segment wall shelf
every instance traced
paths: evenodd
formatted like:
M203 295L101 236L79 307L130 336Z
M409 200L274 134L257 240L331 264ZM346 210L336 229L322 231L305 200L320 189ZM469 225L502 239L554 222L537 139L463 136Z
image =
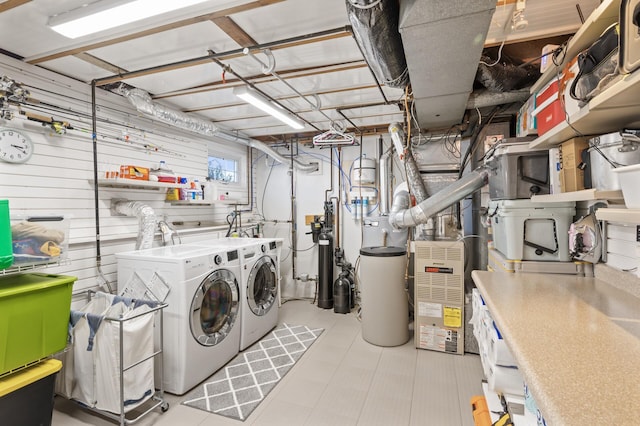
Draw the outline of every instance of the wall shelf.
M606 0L597 7L580 28L568 42L566 50L563 54L562 61L558 67L561 69L580 52L590 46L605 30L609 26L618 20L621 0ZM549 67L531 88L532 94L538 91L556 76L556 67Z
M623 200L622 190L607 190L587 189L585 190L555 194L533 195L530 200L534 202L545 203L580 201L605 200Z
M608 208L604 209L598 209L596 212L596 218L599 220L603 220L607 221L627 223L634 224L640 224L640 209L619 209Z
M209 206L218 204L221 205L237 205L248 204L237 200L217 200L213 201L199 200L167 200L165 201L173 206L184 206L188 205L193 206Z
M98 186L108 188L138 189L161 191L161 189L178 188L182 188L189 189L189 184L181 184L158 182L154 182L141 180L127 179L116 178L112 179L98 179ZM91 179L88 181L93 184L95 180Z

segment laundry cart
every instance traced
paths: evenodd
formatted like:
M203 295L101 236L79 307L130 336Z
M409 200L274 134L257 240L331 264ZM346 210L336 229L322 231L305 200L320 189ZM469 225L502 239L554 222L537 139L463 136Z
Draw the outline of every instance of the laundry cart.
M56 393L80 403L82 407L99 413L123 425L134 423L158 407L164 412L169 406L165 399L162 379L159 384L159 390L155 391L154 374L154 361L162 367L163 344L162 340L163 310L167 305L160 302L122 297L100 292L89 292L89 301L81 310L71 310L69 326L70 349L62 355L63 369L56 384Z

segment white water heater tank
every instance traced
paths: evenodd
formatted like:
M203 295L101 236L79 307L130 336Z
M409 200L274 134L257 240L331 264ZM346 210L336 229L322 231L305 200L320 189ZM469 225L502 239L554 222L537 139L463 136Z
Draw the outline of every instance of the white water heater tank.
M367 158L364 153L361 158L355 160L353 164L352 184L356 185L371 184L375 184L376 176L376 159Z

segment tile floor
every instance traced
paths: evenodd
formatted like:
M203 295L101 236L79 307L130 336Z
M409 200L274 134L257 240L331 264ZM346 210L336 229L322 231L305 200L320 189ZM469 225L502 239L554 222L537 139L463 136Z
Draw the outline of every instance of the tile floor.
M481 380L483 376L479 356L473 355L456 356L415 349L412 340L400 347L384 348L372 345L362 339L360 323L354 314L344 315L320 309L306 301L290 301L280 308L280 322L325 328L324 332L302 358L249 417L243 422L181 405L182 397L166 394L170 407L166 414L156 410L134 424L146 426L273 425L367 425L474 426L469 401L471 396L482 393ZM72 402L56 396L52 426L109 426L113 422L81 408Z

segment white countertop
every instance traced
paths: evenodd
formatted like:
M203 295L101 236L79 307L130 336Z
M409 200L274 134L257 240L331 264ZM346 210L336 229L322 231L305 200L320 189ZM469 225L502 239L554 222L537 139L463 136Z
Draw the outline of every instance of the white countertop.
M621 425L640 425L640 300L626 292L613 287L599 279L547 274L512 274L481 271L473 271L472 276L505 340L510 348L527 383L549 426Z

